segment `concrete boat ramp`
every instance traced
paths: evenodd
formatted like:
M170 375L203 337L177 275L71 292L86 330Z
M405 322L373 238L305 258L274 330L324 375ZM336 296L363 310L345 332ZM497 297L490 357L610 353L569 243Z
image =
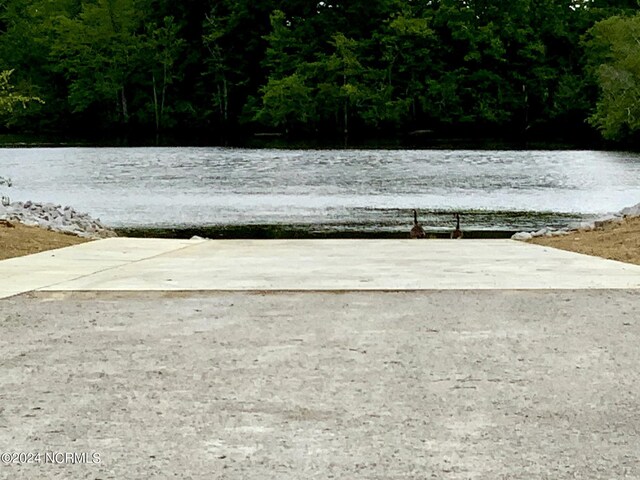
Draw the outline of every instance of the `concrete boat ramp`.
M640 288L640 266L632 265L509 240L269 240L219 241L115 238L103 240L0 262L0 298L30 291L173 291L282 290L309 291L382 290L517 289L599 289Z
M640 267L507 240L326 240L204 241L112 238L0 262L0 475L0 479L140 479L157 478L253 480L347 479L354 480L640 479Z

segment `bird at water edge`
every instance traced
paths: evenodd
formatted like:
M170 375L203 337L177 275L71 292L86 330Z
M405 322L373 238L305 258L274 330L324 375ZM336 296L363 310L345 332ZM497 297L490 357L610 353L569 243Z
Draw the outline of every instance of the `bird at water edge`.
M410 232L410 238L425 238L426 234L423 228L419 222L418 224L417 216L417 212L414 208L413 213L414 219L414 223L413 227Z
M463 233L460 229L460 217L459 213L455 213L453 218L456 218L456 226L455 230L451 233L451 239L459 239L463 237Z

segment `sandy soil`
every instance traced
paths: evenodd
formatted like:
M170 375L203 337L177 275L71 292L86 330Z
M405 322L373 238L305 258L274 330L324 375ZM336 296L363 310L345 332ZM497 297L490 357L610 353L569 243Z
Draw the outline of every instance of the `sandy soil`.
M591 231L579 231L563 237L544 237L534 238L531 243L548 246L581 253L640 265L640 217L627 219L621 224L612 223Z
M27 294L0 301L0 452L61 452L99 454L99 464L89 456L80 463L35 463L18 465L10 455L0 467L0 479L121 479L164 478L246 480L351 479L355 480L640 479L640 451L638 447L640 384L640 298L635 291L547 291L256 294L246 293L73 293Z
M86 242L89 240L75 236L45 230L37 227L29 227L16 222L12 222L0 221L0 260L15 257L27 255L53 249L60 248Z

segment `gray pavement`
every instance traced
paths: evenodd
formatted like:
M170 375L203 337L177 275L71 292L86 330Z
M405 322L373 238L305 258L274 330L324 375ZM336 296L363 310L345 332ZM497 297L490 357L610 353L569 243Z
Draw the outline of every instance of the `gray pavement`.
M246 292L45 292L25 294L0 301L0 346L2 353L0 383L0 445L3 451L99 453L100 464L50 464L0 465L0 477L15 479L53 478L124 479L169 478L218 479L575 479L640 479L640 327L637 290L483 291L250 293Z
M571 479L640 479L640 267L513 241L407 241L397 240L209 241L112 239L0 262L0 479L117 479L176 478L209 479Z

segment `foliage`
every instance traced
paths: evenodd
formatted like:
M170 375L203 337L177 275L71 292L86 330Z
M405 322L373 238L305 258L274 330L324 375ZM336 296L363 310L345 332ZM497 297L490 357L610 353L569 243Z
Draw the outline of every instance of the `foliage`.
M592 50L594 54L601 95L595 112L589 120L600 130L605 138L619 140L631 136L640 131L640 14L633 17L613 17L597 23L590 32Z
M637 0L364 0L307 2L300 0L204 0L200 2L172 2L164 0L3 0L0 6L0 70L16 70L12 78L22 97L8 87L8 72L4 78L2 110L14 129L132 131L200 130L206 132L264 129L309 135L400 133L415 130L433 130L446 133L486 132L500 135L551 134L559 129L584 131L586 118L608 138L622 138L639 129L638 88ZM14 108L33 98L43 99L28 109Z
M75 17L59 17L55 23L56 38L52 50L68 83L69 94L68 101L73 111L82 112L92 108L99 109L107 114L111 121L127 123L129 119L128 90L143 47L141 38L134 34L140 23L135 14L135 8L131 0L99 0L95 3L84 3L81 12Z
M0 115L7 115L12 113L17 105L21 105L24 109L30 101L42 102L42 100L37 97L27 96L16 92L10 82L10 77L13 72L12 70L0 71Z

